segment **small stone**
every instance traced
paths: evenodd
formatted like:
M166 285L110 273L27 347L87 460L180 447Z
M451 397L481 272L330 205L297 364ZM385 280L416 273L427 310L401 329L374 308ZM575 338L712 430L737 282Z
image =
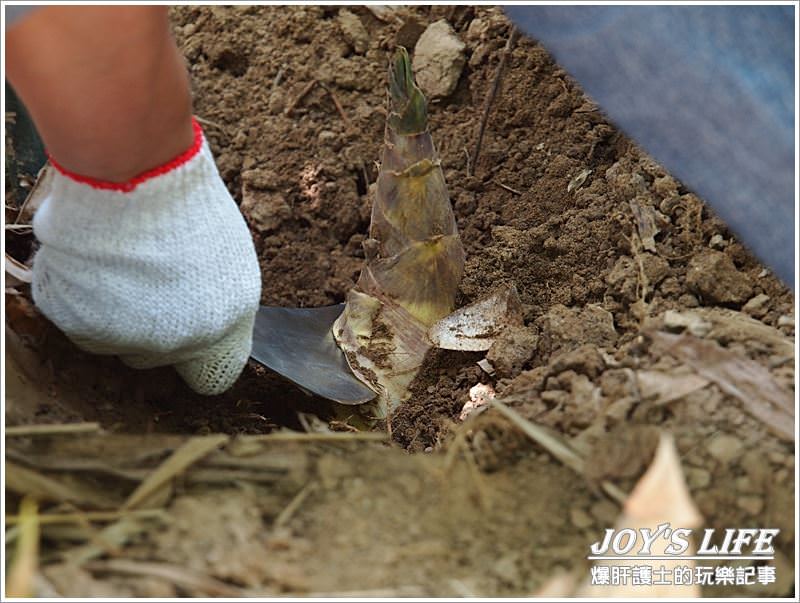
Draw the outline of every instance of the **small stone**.
M318 135L318 140L320 144L329 144L336 140L338 137L335 133L329 130L321 130Z
M614 524L619 513L619 509L610 501L603 499L593 504L590 508L590 513L602 526L609 527Z
M766 483L772 479L772 470L769 464L765 460L762 452L758 450L750 450L743 455L739 464L744 470L751 484L758 488L763 488Z
M275 115L279 114L283 112L285 108L285 99L283 94L279 91L275 91L270 94L267 106L268 110L271 114Z
M727 244L724 238L720 234L716 234L711 237L709 242L709 246L713 249L722 250Z
M695 308L700 306L700 304L696 296L695 296L690 293L684 293L678 297L678 303L681 307L688 308Z
M770 450L766 455L770 462L774 464L780 465L784 464L785 456L783 452L776 450Z
M466 33L466 39L471 42L475 42L486 38L488 35L490 27L490 23L488 19L477 17L471 21Z
M752 295L752 286L747 275L738 271L730 257L724 253L717 251L709 250L697 254L690 260L686 280L688 285L702 296L705 301L717 304L742 304Z
M444 20L439 20L428 26L417 42L414 53L413 66L417 82L423 92L429 99L446 97L454 92L466 61L465 54L465 44L460 40L451 26Z
M753 484L747 476L740 476L735 479L735 486L737 491L745 493L751 493L755 491L753 485Z
M520 572L517 561L518 557L517 553L509 553L497 560L492 567L492 573L503 581L509 584L514 585L518 583L520 579Z
M702 489L707 487L711 482L711 476L710 472L702 468L696 467L690 467L686 469L686 477L688 486L692 489Z
M743 306L742 311L754 317L759 318L764 316L768 310L767 303L771 298L767 295L762 293L757 295L752 298Z
M486 373L491 376L495 374L495 370L490 361L485 358L477 362L477 365Z
M357 15L346 9L343 9L338 12L337 20L344 36L347 42L352 46L354 51L359 54L363 54L367 49L369 45L369 35L363 24Z
M668 310L663 314L664 327L669 330L678 331L685 330L697 337L703 337L709 333L713 326L710 322L706 321L696 314L691 312L680 312L672 310Z
M578 508L572 508L570 511L570 520L573 526L579 529L584 529L589 527L594 524L594 520L584 509Z
M190 36L194 34L196 30L196 25L192 23L191 23L184 25L182 31L185 36Z
M687 331L691 334L697 337L705 337L710 331L713 325L707 321L700 319L702 318L697 317L697 320L693 320L687 327Z
M664 322L664 328L672 330L684 330L688 324L686 317L680 312L673 310L667 310L664 314L663 318Z
M785 327L794 328L795 324L794 316L787 314L779 317L777 323L778 327Z
M743 450L743 446L739 439L733 436L725 434L719 434L713 438L707 445L707 449L710 455L722 464L730 464L739 458Z
M756 516L762 512L764 505L763 499L757 496L742 496L737 499L737 506L751 516Z

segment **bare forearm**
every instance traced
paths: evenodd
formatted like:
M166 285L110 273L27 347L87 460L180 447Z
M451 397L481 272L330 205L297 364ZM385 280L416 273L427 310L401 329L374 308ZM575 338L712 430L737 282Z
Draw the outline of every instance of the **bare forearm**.
M188 78L183 61L170 34L165 7L74 7L50 7L35 11L8 31L6 46L7 77L29 110L51 155L66 168L77 173L99 179L120 182L170 160L192 144L191 103Z

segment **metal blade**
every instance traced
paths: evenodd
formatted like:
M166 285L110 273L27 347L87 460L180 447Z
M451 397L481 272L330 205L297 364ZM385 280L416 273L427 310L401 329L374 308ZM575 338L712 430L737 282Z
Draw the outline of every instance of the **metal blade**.
M343 310L344 304L318 308L290 308L261 306L256 317L251 355L253 359L305 389L319 396L344 404L353 405L362 404L375 398L375 393L354 376L343 353L333 339L332 326Z

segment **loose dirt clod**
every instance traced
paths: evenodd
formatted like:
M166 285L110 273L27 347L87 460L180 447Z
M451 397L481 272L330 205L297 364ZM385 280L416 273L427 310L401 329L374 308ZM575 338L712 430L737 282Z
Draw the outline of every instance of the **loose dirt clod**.
M368 47L370 38L368 33L358 16L348 10L344 9L339 11L337 19L344 35L347 40L352 46L354 51L359 54L363 54Z
M733 262L728 255L722 252L709 250L701 253L692 258L689 264L687 276L687 283L708 301L717 304L742 304L752 295L752 285L748 277L737 270Z

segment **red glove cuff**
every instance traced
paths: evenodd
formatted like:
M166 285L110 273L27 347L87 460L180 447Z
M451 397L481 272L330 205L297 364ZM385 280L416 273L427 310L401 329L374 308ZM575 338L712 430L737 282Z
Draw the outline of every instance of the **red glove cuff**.
M131 192L139 185L150 179L163 175L177 168L186 163L199 153L203 142L203 132L196 119L192 116L192 126L194 134L194 139L190 148L164 164L148 170L124 182L112 182L97 179L74 173L62 166L48 153L49 160L58 172L74 181L91 186L96 189L123 192Z

